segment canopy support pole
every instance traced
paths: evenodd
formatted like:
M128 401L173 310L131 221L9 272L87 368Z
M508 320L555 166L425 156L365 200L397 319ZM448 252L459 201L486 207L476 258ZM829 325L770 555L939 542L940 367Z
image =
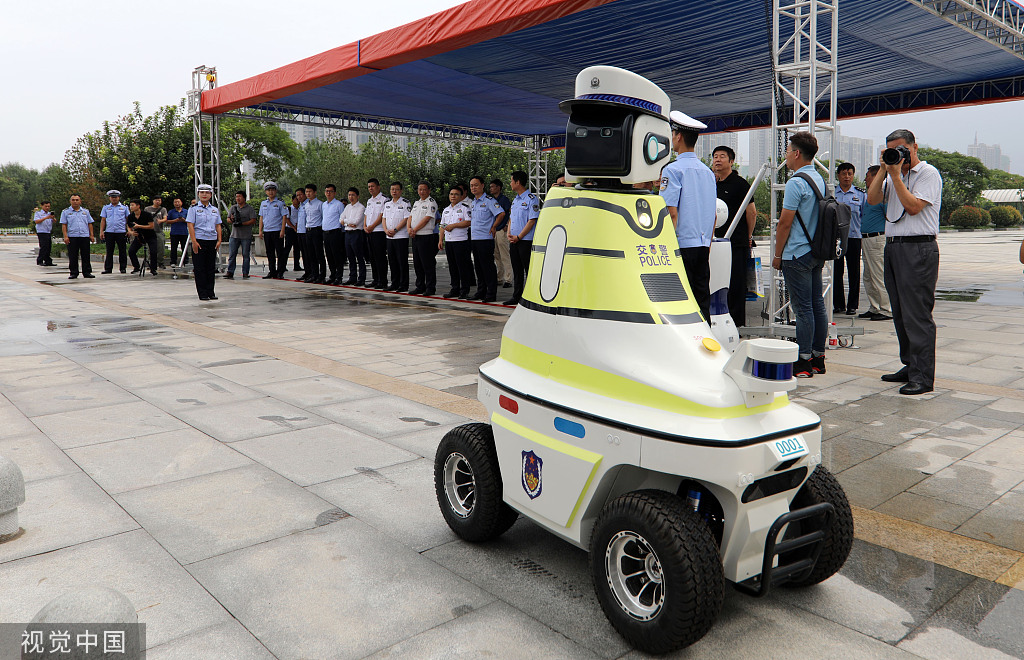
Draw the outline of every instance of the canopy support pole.
M205 119L208 124L208 137L204 138L204 116L201 110L201 92L216 88L216 68L202 65L192 71L192 88L188 91L187 102L188 115L191 120L193 129L193 152L194 194L198 195L194 188L203 183L209 183L214 189L214 201L218 208L224 208L221 191L219 127L220 117L216 115L206 115Z
M771 206L770 211L771 233L770 246L771 256L781 251L776 245L776 234L783 193L788 174L784 159L790 131L807 131L819 138L819 150L815 163L827 172L826 182L834 189L834 166L837 149L838 0L771 0L770 26L773 80L772 111L772 129L776 144L771 152L770 167ZM766 306L768 311L768 335L795 337L795 328L788 323L794 316L781 272L773 270L769 264L770 298ZM833 263L828 261L823 272L826 310L831 321ZM827 116L819 116L819 107L827 109ZM828 154L827 166L820 161Z
M531 186L534 192L544 195L547 191L547 174L546 159L543 150L543 136L537 135L533 137L533 146L529 153L529 173Z

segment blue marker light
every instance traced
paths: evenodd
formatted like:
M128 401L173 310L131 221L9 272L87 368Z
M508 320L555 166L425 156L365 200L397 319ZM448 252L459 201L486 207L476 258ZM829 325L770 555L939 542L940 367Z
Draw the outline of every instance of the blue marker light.
M556 430L571 436L582 439L585 435L585 429L583 425L573 421L559 417L554 417L554 426Z

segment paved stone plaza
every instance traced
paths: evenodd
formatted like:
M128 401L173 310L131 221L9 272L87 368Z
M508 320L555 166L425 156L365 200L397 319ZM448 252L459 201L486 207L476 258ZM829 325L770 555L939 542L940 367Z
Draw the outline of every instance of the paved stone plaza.
M112 587L127 596L146 625L150 660L277 658L638 658L606 622L591 588L586 554L522 519L496 542L475 546L455 539L440 515L433 492L432 457L438 441L452 426L485 416L475 397L477 367L496 355L508 308L281 281L217 281L217 302L199 303L192 280L115 275L68 281L65 260L49 270L34 265L33 241L0 240L0 453L18 463L25 474L27 498L19 513L26 534L0 546L0 623L28 622L53 597L86 584ZM812 589L776 592L759 601L728 590L722 615L710 634L678 658L1024 658L1024 284L1016 255L1024 231L942 234L936 392L905 398L878 377L900 367L892 322L865 322L855 347L828 352L828 374L801 381L794 399L823 417L824 463L838 475L854 506L857 541L843 573Z

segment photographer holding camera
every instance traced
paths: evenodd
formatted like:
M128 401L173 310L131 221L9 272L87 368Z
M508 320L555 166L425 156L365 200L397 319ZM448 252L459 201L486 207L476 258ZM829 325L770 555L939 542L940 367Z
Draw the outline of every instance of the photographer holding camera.
M885 227L884 276L885 286L890 298L903 368L896 373L882 375L882 381L907 383L899 390L901 394L916 395L932 391L934 386L936 326L932 315L939 267L939 254L936 238L939 232L939 217L943 180L937 169L918 158L918 149L914 135L907 129L893 131L886 139L886 148L881 155L879 175L873 179L867 193L869 205L885 202Z

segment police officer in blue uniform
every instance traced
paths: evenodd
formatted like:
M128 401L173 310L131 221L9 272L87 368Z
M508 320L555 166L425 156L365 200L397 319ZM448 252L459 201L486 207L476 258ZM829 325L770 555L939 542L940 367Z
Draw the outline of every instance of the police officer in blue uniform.
M200 301L218 300L214 292L216 263L218 253L222 240L221 214L218 208L212 203L213 187L208 184L202 184L197 187L198 204L189 208L186 220L193 252L194 276L197 291Z
M35 211L33 218L39 248L36 261L36 264L42 266L54 266L51 256L52 240L52 224L55 218L51 210L51 204L49 200L44 200L39 203L41 208Z
M79 272L79 254L81 259L81 271L84 278L93 278L90 259L90 244L94 241L93 226L93 219L89 211L81 206L81 199L79 195L75 194L70 197L70 207L62 211L60 219L64 241L68 247L69 265L70 272L69 279L77 279Z
M508 237L510 248L510 258L514 281L513 297L503 303L506 305L517 305L521 297L529 265L535 227L541 204L538 196L528 190L528 175L523 171L514 171L511 176L511 187L517 196L511 201Z
M284 240L284 218L287 212L284 202L277 198L277 186L275 182L269 181L263 186L267 199L261 203L259 212L260 234L264 241L268 266L268 272L263 279L282 279L286 266L286 261L282 251Z
M495 198L484 192L484 179L475 175L470 182L470 190L474 197L471 206L471 246L478 282L478 289L471 299L487 302L495 302L497 289L497 271L494 257L496 228L501 224L505 217L505 212Z
M129 208L125 205L120 203L121 192L115 189L107 192L110 203L103 206L100 215L100 230L99 239L106 242L106 255L104 263L104 269L101 274L112 274L114 248L117 247L119 263L121 273L126 273L127 261L126 249L127 245L127 218L130 212Z
M678 157L663 169L661 184L661 192L675 227L680 249L680 254L691 290L705 320L710 321L709 309L710 305L710 246L715 227L717 190L715 177L709 168L695 156L694 149L700 131L708 126L679 111L671 111L670 118L673 145Z

